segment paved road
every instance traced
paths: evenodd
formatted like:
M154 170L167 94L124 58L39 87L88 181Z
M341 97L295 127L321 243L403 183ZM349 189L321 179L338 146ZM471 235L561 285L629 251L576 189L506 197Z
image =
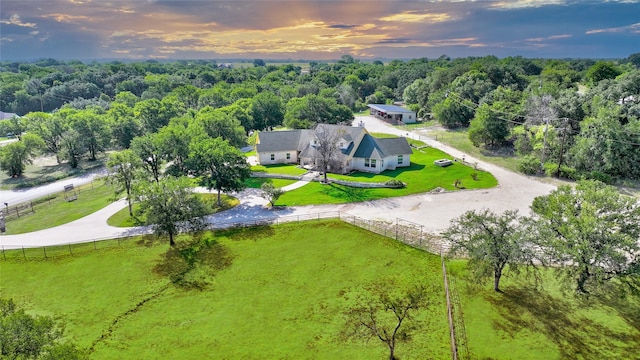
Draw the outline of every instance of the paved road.
M437 233L448 227L450 220L469 210L487 208L499 213L508 209L516 209L526 214L532 201L536 196L549 194L555 187L465 155L466 161L472 163L478 163L479 167L490 172L498 179L499 185L493 189L459 191L448 193L422 194L358 203L335 205L316 205L286 208L275 210L265 208L267 201L260 197L258 189L248 189L235 195L241 200L241 204L234 209L209 216L208 221L215 224L251 221L258 219L270 219L281 217L312 214L330 211L341 211L367 219L395 221L397 219L403 219L423 225L425 231ZM108 238L115 238L150 231L145 228L126 229L111 227L106 224L106 219L126 205L125 201L118 201L95 213L71 223L45 230L21 235L0 236L0 245L6 249L18 247L33 247ZM369 117L357 117L355 123L363 121L368 131L390 133L404 136L419 137L419 133L411 133L389 126L380 120ZM420 138L429 145L442 150L457 158L461 158L466 154L430 139Z
M51 183L35 187L15 190L0 190L0 202L5 203L3 202L9 203L9 206L42 197L46 195L63 191L65 186L71 184L77 186L91 182L95 178L106 174L104 169L102 168L87 173L80 176L65 179Z

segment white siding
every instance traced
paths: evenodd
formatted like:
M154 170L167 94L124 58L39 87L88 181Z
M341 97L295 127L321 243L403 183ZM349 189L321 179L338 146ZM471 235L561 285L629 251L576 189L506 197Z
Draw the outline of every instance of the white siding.
M402 121L405 123L414 123L417 121L416 118L416 113L414 112L410 112L412 113L403 113L402 116Z
M258 163L262 165L266 165L288 163L298 163L297 155L297 151L293 150L294 151L276 152L266 152L258 153ZM287 154L290 154L290 159L287 159ZM273 160L271 160L271 156L273 153Z

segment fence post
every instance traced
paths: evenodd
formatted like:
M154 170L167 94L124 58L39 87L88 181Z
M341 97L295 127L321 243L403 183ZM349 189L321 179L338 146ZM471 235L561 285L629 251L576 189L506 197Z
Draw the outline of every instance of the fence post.
M44 246L43 249L44 255L46 260L47 259L48 259L46 252L46 246Z
M398 218L396 218L395 233L395 239L397 242L398 238Z
M6 255L5 250L3 245L2 247L3 258L6 262Z
M447 277L446 268L443 255L440 254L441 258L443 277L445 290L446 302L448 310L448 318L449 322L451 343L452 359L457 360L457 348L456 343L454 326L449 289L448 281Z
M22 246L22 249L24 260L26 260L26 256L24 248L24 246Z
M69 251L71 256L73 256L72 250L71 247L71 243L68 243Z

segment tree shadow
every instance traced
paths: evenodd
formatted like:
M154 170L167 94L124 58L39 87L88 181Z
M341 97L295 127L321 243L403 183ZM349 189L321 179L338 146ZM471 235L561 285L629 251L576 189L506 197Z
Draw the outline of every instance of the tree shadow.
M485 297L501 315L494 322L494 327L504 332L512 337L516 337L518 332L524 329L542 334L557 345L563 359L599 359L610 358L613 354L640 353L640 333L632 334L609 327L603 325L576 313L576 304L564 299L550 296L544 292L531 288L514 288L510 287L503 289L503 293ZM596 304L591 304L595 309Z
M72 170L69 164L65 163L59 163L61 164L49 165L45 165L40 168L36 173L41 175L45 175L54 173L58 172L63 173Z
M200 290L206 289L211 283L212 278L220 271L232 265L234 256L228 248L216 241L211 233L208 233L203 236L198 236L187 242L178 242L175 246L168 249L157 264L153 268L154 273L164 277L168 277L172 283L181 288L187 290L195 289Z
M349 202L361 202L367 200L366 189L362 188L353 187L347 186L342 186L334 184L328 184L323 187L323 191L326 195L334 198L343 199Z

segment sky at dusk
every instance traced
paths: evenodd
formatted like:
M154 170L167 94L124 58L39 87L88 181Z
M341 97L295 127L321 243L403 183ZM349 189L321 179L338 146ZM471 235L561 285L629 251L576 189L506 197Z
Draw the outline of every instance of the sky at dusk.
M640 0L579 1L561 0L373 0L300 0L296 1L258 0L221 1L212 0L0 0L0 60L29 60L43 58L70 59L134 59L300 59L315 60L338 59L345 53L361 59L385 58L389 59L436 58L442 55L457 57L495 55L499 57L514 56L549 58L623 58L640 51Z

